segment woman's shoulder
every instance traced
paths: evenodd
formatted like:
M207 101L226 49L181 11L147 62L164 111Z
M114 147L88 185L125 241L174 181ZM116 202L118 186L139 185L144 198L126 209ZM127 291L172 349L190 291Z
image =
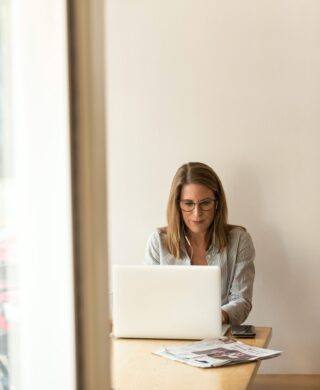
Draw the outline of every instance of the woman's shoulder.
M148 241L150 243L158 243L162 242L165 236L166 232L166 228L156 228L150 235Z
M230 244L235 242L240 243L243 245L250 243L251 245L252 241L252 240L251 236L245 227L238 225L228 225L228 240Z
M251 236L245 227L233 225L228 225L228 247L230 251L233 251L241 254L240 257L251 258L249 257L254 257L255 253L253 242Z

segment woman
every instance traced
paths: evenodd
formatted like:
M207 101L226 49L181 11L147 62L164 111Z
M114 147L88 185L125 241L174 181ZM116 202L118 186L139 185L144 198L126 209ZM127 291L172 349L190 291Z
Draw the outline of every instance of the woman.
M219 265L221 269L222 319L223 323L240 324L245 321L252 307L252 295L254 276L254 264L255 250L250 236L243 227L230 225L227 222L227 206L224 191L220 180L212 168L202 163L192 162L180 167L173 179L167 209L168 226L155 231L148 240L145 259L145 264L170 265Z

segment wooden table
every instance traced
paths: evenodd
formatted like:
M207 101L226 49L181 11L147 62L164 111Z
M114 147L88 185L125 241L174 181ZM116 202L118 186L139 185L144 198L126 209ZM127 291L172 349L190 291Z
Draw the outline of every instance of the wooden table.
M117 339L113 338L111 343L112 353L112 388L116 390L151 390L155 389L160 390L205 390L209 389L214 390L224 389L236 390L247 389L253 380L259 366L260 362L254 362L225 367L204 369L190 366L161 357L152 354L152 352L159 349L163 346L174 346L189 343L192 341L170 340L126 339ZM256 328L257 336L253 339L240 339L247 344L260 347L267 347L271 338L272 328Z

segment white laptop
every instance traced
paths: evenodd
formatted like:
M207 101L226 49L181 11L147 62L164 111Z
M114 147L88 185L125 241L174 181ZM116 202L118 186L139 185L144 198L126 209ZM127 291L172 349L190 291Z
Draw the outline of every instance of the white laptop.
M113 333L114 337L133 338L179 339L193 339L214 338L222 336L221 313L221 279L220 268L215 266L124 266L113 266Z

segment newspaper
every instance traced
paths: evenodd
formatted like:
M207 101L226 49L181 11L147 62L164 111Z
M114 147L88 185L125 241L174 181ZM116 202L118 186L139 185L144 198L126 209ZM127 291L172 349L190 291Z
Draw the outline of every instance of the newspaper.
M181 346L164 348L158 351L153 352L154 354L190 365L202 368L218 367L221 366L242 363L246 363L278 356L283 352L268 349L250 346L228 337L224 337L217 339L206 339Z

